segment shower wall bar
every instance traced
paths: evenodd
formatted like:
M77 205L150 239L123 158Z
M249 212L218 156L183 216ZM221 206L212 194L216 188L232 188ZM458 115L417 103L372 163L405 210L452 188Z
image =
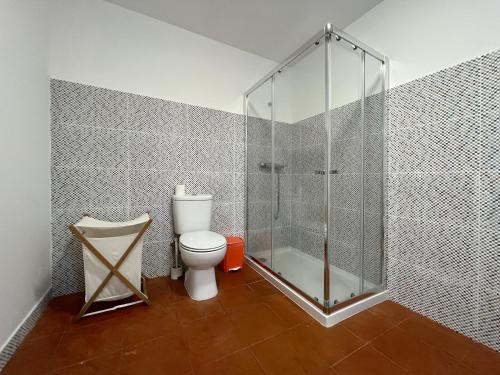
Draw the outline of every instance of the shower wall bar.
M366 91L365 86L365 53L364 49L361 54L361 62L360 66L361 72L360 71L361 81L360 79L362 96L361 105L361 125L361 135L360 139L361 143L360 149L365 150L365 103L366 99L365 95ZM365 228L365 199L364 195L365 187L365 158L362 150L361 165L361 178L360 201L360 212L361 228ZM365 244L364 246L365 239L364 235L360 235L360 261L360 272L359 295L363 294L364 288L364 252Z
M330 292L329 251L329 239L331 220L330 206L327 203L324 208L325 212L324 216L326 220L324 231L324 239L323 247L324 255L323 288L324 308L330 308ZM327 110L326 109L331 107L331 102L332 92L330 83L332 77L330 60L331 62L331 34L325 34L325 41L326 43L325 50L325 124L331 124L331 111ZM331 186L330 177L327 173L323 182L325 186L323 201L328 202L331 192ZM331 164L331 148L327 141L325 153L327 163L325 173L329 171ZM329 141L331 138L331 126L326 126L327 138ZM326 30L329 24L325 26L325 30Z
M271 233L271 247L270 260L273 265L274 257L274 251L271 250L275 248L275 240L274 236L275 228L274 221L272 218L272 214L275 209L275 201L274 194L276 182L275 169L275 147L271 147L271 227L270 225ZM274 102L275 104L276 78L276 74L271 77L271 129L271 144L275 146L275 140L276 136L275 125L276 120L275 107Z
M388 176L388 156L387 137L383 135L382 139L382 176ZM389 88L389 74L390 70L389 67L390 63L388 58L385 58L384 63L382 86L382 92L385 93ZM381 243L380 245L382 249L387 249L388 244L386 244L385 228L388 226L387 219L385 212L382 216L382 222L380 238ZM381 262L384 266L382 270L382 277L383 289L387 290L387 264L386 253L384 250L381 254ZM387 134L386 124L388 124L388 120L387 116L388 112L387 105L387 98L385 98L382 104L382 124L383 134ZM382 188L381 203L382 207L387 207L388 199L388 190L385 185L387 182L384 177L382 180Z

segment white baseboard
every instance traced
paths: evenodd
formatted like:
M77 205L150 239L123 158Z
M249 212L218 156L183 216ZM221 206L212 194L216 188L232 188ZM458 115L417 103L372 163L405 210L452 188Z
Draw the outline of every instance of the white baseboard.
M42 313L45 306L49 299L51 288L50 286L47 290L35 304L0 348L0 371L2 370L26 336L35 325Z
M364 299L349 305L330 314L326 314L323 310L305 298L284 282L274 276L254 261L247 257L245 260L247 264L264 278L278 289L319 323L325 327L330 327L341 322L342 321L387 299L387 291L384 290Z

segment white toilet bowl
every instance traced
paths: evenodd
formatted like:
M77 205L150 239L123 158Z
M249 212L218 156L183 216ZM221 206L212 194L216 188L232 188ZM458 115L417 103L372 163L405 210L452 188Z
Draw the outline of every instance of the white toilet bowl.
M221 262L225 255L226 251L226 240L222 235L209 231L198 231L196 232L190 232L182 234L179 239L179 246L181 257L185 265L189 268L185 275L185 279L184 283L186 290L191 298L199 301L209 299L215 297L218 293L216 282L214 267Z

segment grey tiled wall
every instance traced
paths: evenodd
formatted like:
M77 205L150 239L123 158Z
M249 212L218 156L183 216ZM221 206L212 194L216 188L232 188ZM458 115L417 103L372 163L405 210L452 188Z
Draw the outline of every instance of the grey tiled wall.
M500 351L500 50L397 87L390 92L389 141L389 244L388 287L393 299L493 348Z
M292 227L291 246L317 258L324 260L324 233L324 175L315 174L316 171L325 169L325 154L326 147L325 142L326 136L324 114L319 114L294 123L290 125L293 129L294 140L291 144L291 164L292 168L291 185L291 221Z
M225 235L243 235L244 195L244 123L241 115L64 81L51 80L52 149L52 183L53 295L59 295L83 290L83 264L80 245L70 235L67 226L77 221L85 213L106 220L128 220L149 210L155 220L145 236L143 263L143 272L150 277L168 275L172 261L171 243L173 236L171 202L174 186L179 183L186 183L188 193L214 193L214 211L211 229Z

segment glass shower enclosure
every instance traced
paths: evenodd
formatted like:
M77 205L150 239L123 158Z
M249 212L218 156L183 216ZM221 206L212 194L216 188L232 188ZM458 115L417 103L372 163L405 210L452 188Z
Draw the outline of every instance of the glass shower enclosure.
M384 56L328 24L320 32L245 93L246 143L246 257L327 313L385 289L384 233L385 177L384 125L386 104L387 60Z

